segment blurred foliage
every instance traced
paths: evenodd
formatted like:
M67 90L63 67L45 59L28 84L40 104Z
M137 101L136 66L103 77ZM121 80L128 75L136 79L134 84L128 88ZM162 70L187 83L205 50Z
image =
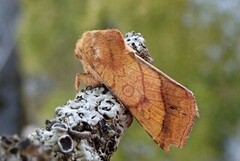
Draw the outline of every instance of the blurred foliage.
M193 91L197 99L200 112L200 118L196 119L196 124L184 149L178 149L173 147L170 155L163 152L136 122L130 127L112 160L117 161L123 160L127 161L142 160L181 161L192 160L197 161L230 160L226 148L228 148L228 141L234 133L238 131L240 111L239 87L240 77L240 46L240 28L234 27L239 25L240 15L220 7L223 2L198 0L155 1L119 0L114 1L108 0L103 1L91 0L77 0L67 1L63 0L53 1L42 0L40 1L22 0L22 17L20 25L19 45L21 52L22 73L25 79L26 105L34 107L36 115L31 112L30 121L42 121L47 118L51 118L55 107L64 103L70 98L74 98L74 83L75 73L82 71L80 63L75 60L73 53L77 39L85 30L112 28L118 28L124 33L134 30L141 33L145 37L149 50L153 57L157 67ZM30 82L40 80L36 85Z

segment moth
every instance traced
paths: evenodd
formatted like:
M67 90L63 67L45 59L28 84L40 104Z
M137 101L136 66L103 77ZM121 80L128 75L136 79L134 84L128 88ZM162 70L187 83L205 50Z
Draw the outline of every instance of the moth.
M198 110L196 102L192 92L143 59L137 55L133 49L126 44L120 31L116 29L109 29L105 30L98 30L88 31L83 34L82 38L78 40L76 44L75 55L77 59L81 61L85 73L79 73L76 75L75 86L78 90L81 81L87 85L96 86L103 84L108 88L133 115L149 134L152 138L160 147L166 151L169 151L169 146L172 145L182 148L187 139L193 125L195 117L198 115Z

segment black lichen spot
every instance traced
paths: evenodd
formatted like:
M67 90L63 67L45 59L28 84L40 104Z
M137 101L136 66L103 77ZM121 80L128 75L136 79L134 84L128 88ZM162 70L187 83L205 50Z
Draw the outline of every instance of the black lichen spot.
M124 126L121 124L118 125L124 129Z
M52 121L48 120L45 121L46 129L48 131L50 131L53 124Z
M91 126L86 122L82 122L82 131L91 131Z
M94 144L97 150L98 149L101 147L101 139L99 137L95 137L93 140Z
M115 105L114 104L112 101L108 100L105 102L111 105Z
M9 152L14 155L16 155L18 151L19 150L15 147L11 149L10 148Z
M82 95L77 95L77 97L76 98L80 100L83 99Z
M106 133L107 133L108 127L107 129L106 123L107 122L103 119L99 121L99 124L100 130L103 134Z
M12 141L8 138L6 136L2 136L1 140L2 140L3 143L7 145L11 145L12 143Z
M102 94L105 94L109 92L109 91L103 84L102 87L104 90L103 89Z
M21 161L28 161L28 160L27 156L23 155L20 155Z
M82 117L83 119L84 113L80 113L82 112L78 113L78 115L81 119Z
M109 111L112 109L109 107L102 107L102 110Z
M82 127L81 123L78 123L77 126L75 126L69 129L71 132L71 130L76 131L81 131Z
M93 96L97 97L101 96L96 94Z
M108 127L109 130L111 130L115 131L116 129L116 127L112 124L111 123Z
M55 113L55 115L60 116L62 115L62 110L59 108L58 108Z
M58 141L58 144L60 148L63 153L68 153L72 151L73 149L73 145L71 137L68 135L64 135L60 137Z
M31 144L31 141L28 139L24 139L26 140L21 141L18 146L20 147L18 148L25 149Z
M108 141L106 147L107 145L106 150L107 148L106 153L107 154L109 154L107 155L114 153L112 152L116 151L117 147L116 149L116 141L113 139L112 139Z
M116 131L118 135L119 137L122 132L120 129L118 129L116 130Z
M110 118L105 114L103 114L104 119L109 120Z
M85 90L92 90L94 88L91 86L87 86Z
M68 128L65 124L57 122L58 123L56 123L51 127L54 129L62 131L67 131Z
M52 127L56 124L63 124L59 121L55 120L47 120L45 121L46 129L47 131L51 131Z

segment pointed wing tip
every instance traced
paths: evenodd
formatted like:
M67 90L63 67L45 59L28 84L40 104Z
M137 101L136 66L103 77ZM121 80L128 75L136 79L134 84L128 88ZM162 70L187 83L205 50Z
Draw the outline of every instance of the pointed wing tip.
M162 145L158 144L158 146L162 148L164 151L165 152L169 154L171 153L170 148L172 146L174 146L178 148L182 149L185 143L183 144L179 145L181 144L178 145L174 144L168 144Z

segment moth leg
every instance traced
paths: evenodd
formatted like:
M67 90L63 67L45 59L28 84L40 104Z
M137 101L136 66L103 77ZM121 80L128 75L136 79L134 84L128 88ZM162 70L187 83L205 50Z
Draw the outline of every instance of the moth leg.
M79 82L83 82L85 85L89 86L88 85L95 87L101 83L93 77L90 73L77 73L75 79L75 88L76 92L79 90L80 86L81 83Z

